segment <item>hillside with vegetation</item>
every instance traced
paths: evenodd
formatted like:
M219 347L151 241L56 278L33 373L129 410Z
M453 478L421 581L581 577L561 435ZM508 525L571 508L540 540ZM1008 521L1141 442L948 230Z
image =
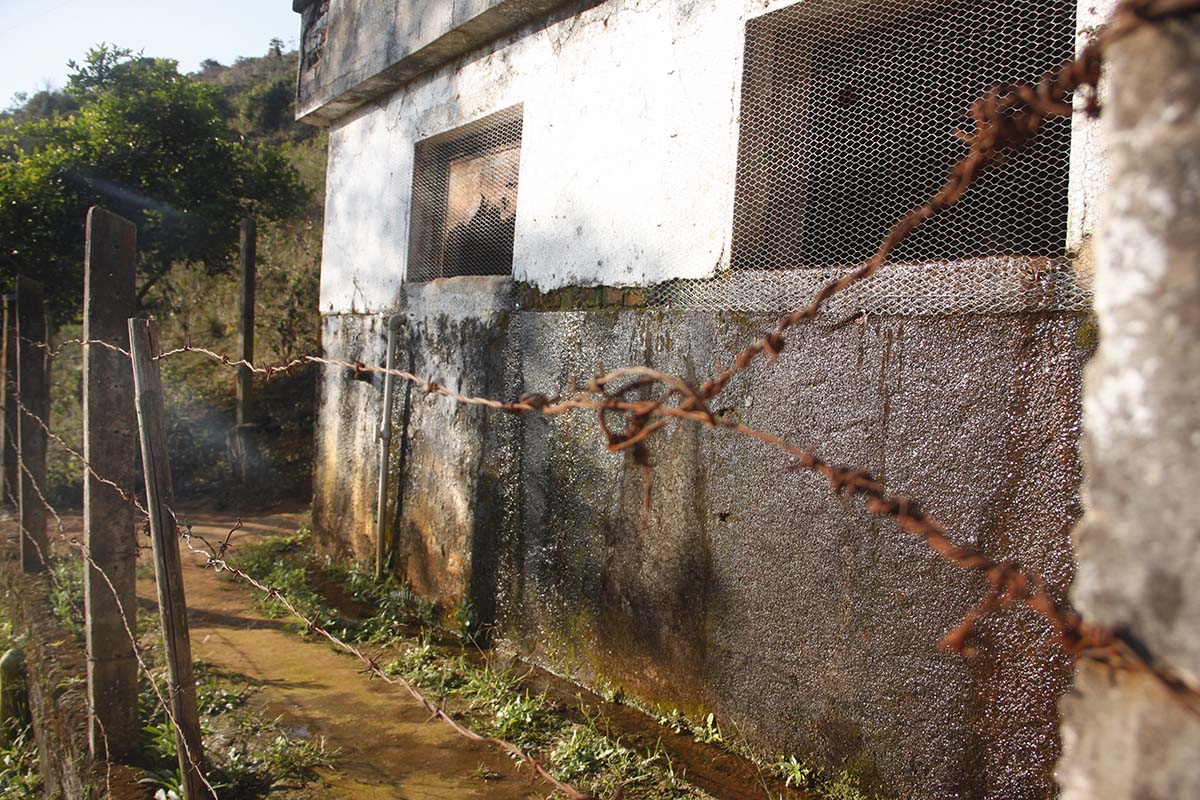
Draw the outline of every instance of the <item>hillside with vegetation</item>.
M215 155L236 154L225 178L205 172L214 157L164 137L153 144L164 151L165 172L187 170L189 159L197 161L198 173L180 192L212 192L216 200L181 215L201 220L184 234L170 227L170 215L143 213L152 202L169 206L176 187L168 181L136 187L138 206L127 211L101 193L96 201L139 222L139 305L158 321L164 347L191 342L233 356L237 338L237 218L251 214L258 222L255 362L276 363L319 350L318 292L323 210L326 133L294 121L293 103L297 56L273 40L264 56L240 58L228 66L209 59L194 73L180 76L173 61L146 58L103 45L77 64L68 87L25 96L0 116L0 197L13 206L26 202L24 216L46 224L46 232L25 247L34 254L22 264L17 248L6 248L1 265L6 285L21 271L48 282L58 341L77 337L82 251L72 242L57 264L50 247L70 236L82 240L83 219L77 199L46 192L46 185L81 172L91 189L91 164L71 164L61 140L82 141L85 151L96 138L94 161L108 169L125 155L104 151L114 125L125 125L131 139L165 113L154 103L172 102L199 116L223 149ZM168 432L177 494L220 501L231 493L225 438L234 421L234 371L198 355L162 362L168 397ZM308 495L315 382L311 368L259 383L254 417L265 462L274 476L260 498ZM72 445L80 445L81 355L69 347L55 360L52 372L52 427ZM67 506L79 501L83 476L76 462L52 446L49 465L52 500ZM124 90L117 123L104 116L104 94L93 85ZM145 119L129 118L143 100ZM14 229L21 223L0 218L0 228Z

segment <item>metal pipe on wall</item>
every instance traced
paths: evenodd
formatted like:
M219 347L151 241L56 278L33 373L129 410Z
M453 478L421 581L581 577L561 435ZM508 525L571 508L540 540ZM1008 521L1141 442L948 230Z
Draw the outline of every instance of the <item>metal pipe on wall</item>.
M379 432L379 476L377 498L375 579L380 581L383 577L386 554L387 508L391 430L395 376L391 372L395 367L396 340L405 319L400 315L393 315L388 320L386 367L383 390L383 402Z

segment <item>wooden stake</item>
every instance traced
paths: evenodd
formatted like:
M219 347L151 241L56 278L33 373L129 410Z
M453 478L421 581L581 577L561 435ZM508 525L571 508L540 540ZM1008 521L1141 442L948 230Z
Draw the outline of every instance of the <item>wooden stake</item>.
M179 549L179 541L165 433L162 389L158 363L155 359L158 349L153 322L131 318L128 322L130 347L146 494L146 504L150 523L162 633L169 674L170 699L174 720L184 800L202 800L207 797L200 767L203 759Z
M128 762L137 754L140 735L138 711L138 665L128 631L136 631L136 569L137 547L133 508L112 486L103 484L84 471L84 540L95 566L88 565L84 573L85 628L88 658L89 744L91 754L98 759ZM103 466L104 474L132 498L136 479L137 435L135 413L129 402L134 390L129 357L100 346L86 345L83 349L83 443L85 460ZM135 311L136 225L101 208L95 206L88 211L85 244L83 340L101 340L122 347L128 338L127 320Z

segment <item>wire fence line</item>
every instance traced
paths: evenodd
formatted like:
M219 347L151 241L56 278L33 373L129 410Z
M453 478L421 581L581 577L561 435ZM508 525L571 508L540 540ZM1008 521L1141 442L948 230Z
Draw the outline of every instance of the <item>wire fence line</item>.
M243 527L240 518L234 523L224 541L215 548L201 536L193 533L191 524L182 519L174 508L167 509L177 526L180 541L189 552L205 559L201 567L229 574L281 603L308 630L322 636L340 650L359 659L366 667L365 672L407 692L429 712L431 717L444 723L461 736L473 741L498 747L529 767L534 775L546 781L570 800L600 800L594 795L582 792L554 776L546 766L528 751L507 740L482 735L460 723L403 677L386 673L375 658L335 635L317 621L307 616L282 592L257 580L244 571L229 564L224 557L234 533ZM128 614L107 571L93 559L87 545L76 537L68 534L62 516L34 483L37 499L54 520L56 538L80 555L90 568L102 577L117 604L122 625L131 645L140 670L153 689L156 703L174 727L179 727L170 705L174 695L164 695L144 658ZM102 476L88 460L59 437L50 433L48 424L18 402L19 409L36 420L37 424L91 475L117 492L122 499L146 518L148 512L140 502L113 481ZM203 755L191 753L182 737L179 741L187 760L213 798L219 798L218 792L203 770ZM42 563L48 566L53 562L22 526L19 533L35 545ZM18 456L19 467L32 482L31 472ZM53 571L47 571L48 577L64 591ZM105 760L106 771L111 775L111 765ZM196 547L194 540L202 541L204 548ZM613 800L621 800L618 792Z
M48 500L36 484L30 471L23 459L18 456L18 466L34 487L34 491L39 502L54 519L56 538L78 554L91 570L100 576L117 606L121 623L140 671L150 685L158 705L173 726L178 725L170 704L170 697L165 696L144 657L136 633L136 623L130 621L130 610L126 608L110 575L93 557L86 543L68 534L61 514ZM19 531L24 540L33 543L51 581L56 583L60 591L68 596L50 567L52 563L49 553L44 552L36 539L18 523ZM190 753L185 741L180 740L185 757L200 776L202 781L213 797L217 797L216 791L203 772L201 755ZM94 471L83 456L68 448L72 455L82 461L89 471ZM111 785L111 765L105 757L106 779ZM89 709L93 718L99 720L99 716ZM107 752L107 736L103 735ZM33 414L26 409L21 409L28 414ZM103 482L116 486L112 481ZM136 506L136 501L130 500L131 504ZM39 419L39 423L44 426L45 422Z
M946 563L982 575L988 587L982 597L938 644L944 650L967 653L970 634L982 618L1007 607L1026 606L1046 619L1065 654L1151 675L1191 712L1200 715L1200 692L1116 631L1092 624L1049 593L1043 581L1014 562L993 559L978 547L955 544L946 527L910 498L892 494L867 470L836 466L770 432L726 419L710 411L710 404L736 376L749 370L763 355L768 363L776 363L791 329L814 320L828 299L884 269L891 253L925 221L958 202L981 173L1005 150L1019 148L1035 136L1045 119L1073 114L1072 95L1082 93L1086 112L1099 113L1096 93L1105 50L1138 29L1200 11L1200 0L1124 0L1108 25L1072 60L1032 85L996 86L969 109L974 131L961 134L969 153L951 169L945 185L933 197L898 220L867 263L819 288L808 304L779 318L772 329L741 350L727 367L696 387L678 376L643 366L625 367L591 378L582 389L572 385L561 396L527 392L514 401L464 394L408 371L307 354L278 365L255 365L191 343L157 353L157 361L192 353L269 378L313 364L355 373L381 373L405 379L426 393L503 413L551 416L577 411L593 412L609 452L628 452L647 477L646 503L651 501L649 478L652 436L673 422L685 422L756 440L793 458L793 467L822 475L835 495L862 496L868 512L893 519L901 530L921 540ZM196 534L170 509L186 550L203 558L202 567L226 573L281 604L308 629L363 663L367 673L408 692L436 718L466 738L502 748L572 800L591 798L555 777L528 752L504 740L482 736L459 723L404 678L386 674L374 658L302 613L281 591L254 578L226 561L226 551L241 522L233 523L224 541L217 548ZM143 516L148 513L137 497L106 477L18 400L18 408L101 483L110 487ZM55 520L57 536L103 577L116 599L116 587L82 542L66 533L61 516L33 484L39 500ZM170 706L144 659L123 606L122 619L141 671L153 687L157 703L175 725ZM27 341L54 358L67 346L100 346L128 357L130 351L102 340L71 339L52 349L48 343ZM184 755L199 772L203 755L189 752ZM19 468L33 481L24 461ZM636 399L649 391L651 399ZM205 777L206 788L217 794Z
M101 739L104 743L105 753L109 752L108 737L100 718L95 712L91 704L91 699L85 693L84 697L88 713L97 723ZM105 777L105 786L109 796L112 796L112 764L106 757L104 761ZM13 507L17 507L17 499L13 494L10 486L5 486L5 495L7 500ZM48 554L43 553L39 544L30 537L38 551L39 557L44 563L49 564ZM57 587L61 591L65 591L54 572L47 571L49 578ZM47 504L47 510L58 520L62 520ZM18 534L24 536L24 530L18 521Z

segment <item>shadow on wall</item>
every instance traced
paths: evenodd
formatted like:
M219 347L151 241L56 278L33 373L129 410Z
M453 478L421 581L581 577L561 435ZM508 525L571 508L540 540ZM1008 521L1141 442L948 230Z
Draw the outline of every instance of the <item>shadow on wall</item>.
M643 519L643 474L622 455L607 453L592 414L512 417L415 392L408 417L407 465L395 483L403 493L396 566L422 591L453 607L468 598L475 612L533 660L594 686L606 684L655 709L708 713L771 755L785 749L855 773L870 787L909 797L1045 798L1054 795L1053 767L1058 751L1055 704L1071 674L1040 620L1030 613L1008 612L979 626L973 659L937 652L935 644L985 592L981 581L946 564L891 522L874 518L854 499L836 499L822 479L793 467L785 456L758 443L679 423L651 440L653 503ZM822 320L794 333L778 362L736 379L713 406L723 416L774 432L839 464L867 467L897 492L915 496L962 541L1026 564L1061 597L1073 576L1068 530L1078 513L1078 387L1086 348L1077 341L1081 315L886 317L834 328ZM407 287L400 299L414 372L466 393L512 400L526 390L553 394L606 368L643 363L699 383L774 320L768 315L662 309L543 312L516 310L512 282L501 278L461 278ZM324 543L369 554L379 389L328 370L323 376L315 521ZM382 317L326 317L323 337L328 356L382 363Z

